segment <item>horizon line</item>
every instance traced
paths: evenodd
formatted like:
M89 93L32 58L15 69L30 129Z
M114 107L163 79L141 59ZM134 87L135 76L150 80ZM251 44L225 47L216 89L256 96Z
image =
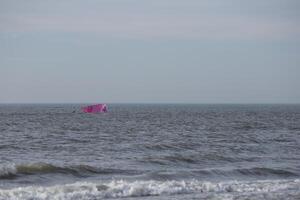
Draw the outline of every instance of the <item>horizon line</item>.
M0 104L22 104L26 105L31 104L96 104L100 103L111 104L176 104L195 105L241 105L295 105L300 104L300 102L0 102Z

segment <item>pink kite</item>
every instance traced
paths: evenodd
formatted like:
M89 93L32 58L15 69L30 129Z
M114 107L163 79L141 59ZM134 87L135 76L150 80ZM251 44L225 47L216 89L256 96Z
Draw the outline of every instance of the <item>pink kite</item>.
M100 113L107 112L107 105L105 104L95 104L97 105L93 105L87 106L82 108L82 111L86 113Z

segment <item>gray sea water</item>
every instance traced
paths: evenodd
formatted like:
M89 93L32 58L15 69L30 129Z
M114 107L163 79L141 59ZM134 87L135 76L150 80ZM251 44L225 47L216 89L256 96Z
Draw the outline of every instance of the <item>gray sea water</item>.
M238 199L242 200L259 199L300 199L300 105L226 105L142 104L110 104L108 113L88 114L80 112L80 104L26 104L22 105L12 104L1 104L0 109L0 200L13 199L39 200L46 199L126 199L168 200L195 199Z

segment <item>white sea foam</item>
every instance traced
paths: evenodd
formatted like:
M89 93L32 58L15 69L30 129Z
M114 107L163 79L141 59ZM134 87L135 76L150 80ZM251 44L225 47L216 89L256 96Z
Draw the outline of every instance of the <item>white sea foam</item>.
M15 164L13 163L6 163L4 164L0 164L0 177L4 177L16 174L17 173L17 169Z
M197 180L181 181L156 181L152 180L146 181L133 181L133 182L122 180L114 180L110 182L79 182L71 184L59 185L51 186L47 187L37 186L21 187L9 189L0 189L0 200L17 199L27 200L31 199L40 200L48 200L52 199L56 200L71 199L84 199L82 200L128 197L156 196L165 195L188 194L213 194L218 195L235 194L239 194L246 197L255 194L262 194L266 193L270 194L278 192L286 192L300 195L300 179L294 180L271 180L247 182L236 181L224 182L205 182Z

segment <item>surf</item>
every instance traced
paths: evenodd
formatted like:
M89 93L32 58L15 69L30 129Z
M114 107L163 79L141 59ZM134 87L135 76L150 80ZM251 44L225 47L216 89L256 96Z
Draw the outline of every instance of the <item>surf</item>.
M132 197L157 196L183 195L186 194L210 195L214 195L216 197L224 195L242 196L246 199L254 193L258 195L268 194L271 200L273 195L277 195L284 191L289 193L292 196L300 195L300 182L299 178L294 180L271 180L251 181L234 181L212 182L196 180L166 181L144 180L129 181L123 180L113 180L106 182L99 181L97 182L76 182L76 183L48 186L32 186L4 189L0 189L0 199L21 199L25 200L34 199L38 200L55 199L67 199L65 200L74 199L90 200L95 199L117 198Z

